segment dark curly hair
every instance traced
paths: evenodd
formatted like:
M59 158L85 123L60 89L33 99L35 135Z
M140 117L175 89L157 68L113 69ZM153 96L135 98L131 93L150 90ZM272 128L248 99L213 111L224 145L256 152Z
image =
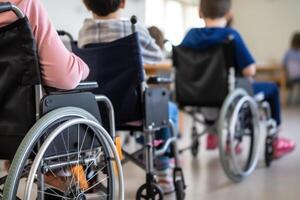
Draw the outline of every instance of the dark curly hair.
M296 34L295 32L292 38L291 44L291 48L296 50L300 50L300 32L296 32Z
M83 0L83 1L87 8L97 15L100 16L106 16L113 12L117 11L122 1L120 0Z

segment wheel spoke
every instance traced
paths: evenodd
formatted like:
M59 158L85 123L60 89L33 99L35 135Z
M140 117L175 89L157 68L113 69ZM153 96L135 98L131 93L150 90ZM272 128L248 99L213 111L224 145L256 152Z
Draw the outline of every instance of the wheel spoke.
M108 177L106 177L102 179L97 183L85 190L82 192L84 193L90 190L98 185L104 181L108 179Z

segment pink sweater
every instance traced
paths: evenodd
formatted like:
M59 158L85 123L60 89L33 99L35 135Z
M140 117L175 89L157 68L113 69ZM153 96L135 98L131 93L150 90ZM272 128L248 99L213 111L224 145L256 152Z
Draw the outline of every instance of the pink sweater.
M61 41L54 27L51 23L48 17L47 13L45 9L39 0L7 0L14 4L20 8L25 13L28 18L30 22L35 39L36 39L41 68L42 75L44 84L53 87L61 89L72 89L76 87L80 81L86 79L89 73L89 70L86 64L78 57L67 50ZM4 26L16 20L16 16L12 13L2 13L0 16L0 27ZM0 2L8 2L5 0L0 0Z

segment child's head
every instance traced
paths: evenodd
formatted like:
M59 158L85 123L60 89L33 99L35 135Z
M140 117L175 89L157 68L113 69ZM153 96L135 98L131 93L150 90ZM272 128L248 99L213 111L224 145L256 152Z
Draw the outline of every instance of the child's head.
M230 15L231 7L231 0L201 0L200 3L200 14L201 18L212 19L217 19L227 17Z
M293 36L291 43L291 48L295 50L300 50L300 32L296 32Z
M150 34L150 35L155 41L158 46L162 49L164 49L164 44L165 40L163 32L157 27L156 26L152 26L148 28L148 30Z
M83 0L84 3L88 9L98 16L102 16L104 17L119 10L120 8L124 8L125 4L125 0Z

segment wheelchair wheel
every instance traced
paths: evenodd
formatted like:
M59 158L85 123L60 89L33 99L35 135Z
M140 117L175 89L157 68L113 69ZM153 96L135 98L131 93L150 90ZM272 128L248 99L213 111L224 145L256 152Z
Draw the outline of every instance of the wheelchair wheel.
M159 186L158 186L152 182L151 185L147 184L143 184L138 190L136 196L136 200L163 200L163 193Z
M219 143L219 150L221 162L224 170L229 179L230 179L234 182L239 182L243 180L243 178L251 174L254 170L258 161L258 148L260 131L259 122L259 112L256 103L244 90L238 89L228 96L225 101L221 110L218 127L218 132L220 140ZM243 148L248 147L248 151L243 150L242 154L240 149L241 144Z
M199 152L200 144L199 138L197 134L197 130L194 126L192 129L192 138L191 136L192 142L191 151L193 158L196 158Z
M184 200L185 198L185 191L184 184L182 180L177 180L175 183L176 196L176 200Z
M11 166L4 188L4 195L3 199L16 199L17 195L25 200L34 199L116 199L124 200L124 195L123 174L115 146L110 136L91 114L81 109L69 107L55 110L47 114L36 123L27 134L18 149ZM31 167L27 168L29 162ZM25 191L21 189L25 187Z
M266 138L265 147L265 163L267 167L270 167L273 159L273 144L272 146L273 141L273 137L269 136Z
M184 200L185 198L185 192L186 186L184 177L183 172L181 168L175 168L173 172L173 176L175 189L176 196L176 200Z

